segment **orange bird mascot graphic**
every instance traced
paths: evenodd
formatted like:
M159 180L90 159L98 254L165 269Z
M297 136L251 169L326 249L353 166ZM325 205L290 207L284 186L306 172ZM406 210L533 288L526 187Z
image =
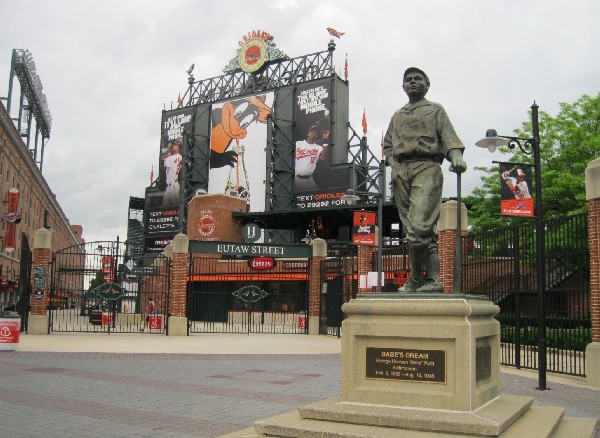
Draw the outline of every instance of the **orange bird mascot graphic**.
M211 149L210 168L217 168L234 165L237 158L237 151L228 149L234 138L238 144L241 139L246 138L247 132L246 127L255 122L260 123L267 123L267 115L271 114L272 110L266 103L266 95L263 94L240 99L228 102L224 104L220 112L216 111L213 115L213 127L211 133Z

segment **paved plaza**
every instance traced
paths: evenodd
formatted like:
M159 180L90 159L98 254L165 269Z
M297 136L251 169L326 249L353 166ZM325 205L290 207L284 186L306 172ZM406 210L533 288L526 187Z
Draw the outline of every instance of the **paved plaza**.
M231 335L199 335L181 338L152 335L53 334L48 336L23 335L18 351L0 351L0 437L214 437L248 427L256 420L291 411L302 405L338 395L340 391L340 340L333 337L297 335ZM600 391L586 386L584 379L548 375L548 391L536 391L537 377L535 372L502 368L502 391L509 394L533 396L536 404L566 407L566 415L600 419ZM595 438L600 438L600 430L597 426Z

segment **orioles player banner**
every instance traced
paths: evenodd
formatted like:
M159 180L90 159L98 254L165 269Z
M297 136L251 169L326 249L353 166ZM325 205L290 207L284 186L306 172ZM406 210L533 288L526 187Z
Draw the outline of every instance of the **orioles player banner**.
M166 208L179 208L180 187L179 186L179 175L182 163L183 143L183 133L185 130L188 134L192 134L193 112L193 107L169 111L165 111L162 116L161 129L160 157L159 164L159 185L164 191L161 207Z
M356 211L353 215L353 244L358 245L367 245L372 246L376 245L376 227L377 217L376 213L372 212Z
M295 93L294 111L296 124L294 129L295 141L295 153L294 157L295 167L295 208L300 209L323 208L345 205L341 198L345 193L348 187L348 168L334 169L331 165L331 156L334 152L329 150L330 146L334 142L331 136L332 131L331 110L331 82L327 80L299 84Z
M534 217L534 201L531 195L530 189L531 185L531 176L532 166L526 164L504 163L499 163L501 183L501 214L507 216Z
M265 211L265 182L267 178L266 159L267 135L267 117L273 113L274 91L259 94L244 96L235 99L213 104L211 114L211 128L208 193L215 194L229 194L245 199L250 205L251 211Z

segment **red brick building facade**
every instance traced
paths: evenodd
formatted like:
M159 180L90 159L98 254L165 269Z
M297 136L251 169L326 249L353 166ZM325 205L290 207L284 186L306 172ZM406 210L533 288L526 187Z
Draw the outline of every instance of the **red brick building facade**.
M18 298L18 282L21 270L21 261L28 253L33 251L35 231L45 227L52 229L53 248L63 248L83 242L82 236L83 228L79 225L71 225L22 139L4 105L0 103L0 201L0 214L4 215L8 210L8 194L10 189L18 189L19 197L16 212L21 214L20 222L14 224L15 231L14 250L7 247L7 222L0 223L0 232L3 236L0 240L0 310L15 303Z

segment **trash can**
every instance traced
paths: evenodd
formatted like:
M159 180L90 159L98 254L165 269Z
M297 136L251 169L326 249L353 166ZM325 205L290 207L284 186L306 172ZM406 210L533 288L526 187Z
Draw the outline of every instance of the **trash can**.
M298 314L297 322L297 326L298 330L305 330L306 328L306 311L300 311Z
M20 328L21 318L18 313L11 311L6 311L0 317L0 350L10 351L18 349L20 338Z
M102 326L107 326L111 325L113 321L113 317L112 313L107 311L103 311L102 313L101 320Z
M152 333L158 333L162 332L162 315L160 312L156 311L152 311L148 316L148 324L149 332Z

